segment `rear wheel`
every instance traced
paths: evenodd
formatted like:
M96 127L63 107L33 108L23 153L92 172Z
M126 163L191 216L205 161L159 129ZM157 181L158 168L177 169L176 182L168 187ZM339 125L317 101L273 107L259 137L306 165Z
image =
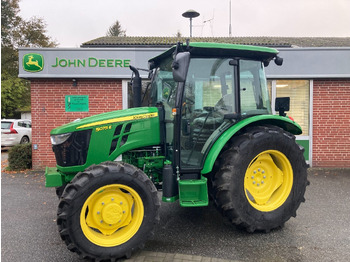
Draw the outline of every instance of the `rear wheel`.
M307 184L307 167L303 155L303 149L298 146L295 142L295 137L291 134L278 127L253 127L247 129L244 134L234 138L232 144L221 156L219 160L220 169L218 170L213 179L214 195L215 201L220 210L235 224L240 226L251 232L258 230L267 231L282 226L290 217L295 216L300 203L304 201L304 195Z
M30 142L29 137L25 136L23 136L20 141L20 144L25 144Z
M147 176L140 170L128 164L112 162L107 162L89 168L85 171L77 175L65 189L61 198L58 211L58 225L61 237L66 243L70 250L77 253L83 258L95 260L112 261L122 257L130 257L132 252L137 249L143 247L145 241L152 235L155 224L159 221L158 210L160 205L156 189Z

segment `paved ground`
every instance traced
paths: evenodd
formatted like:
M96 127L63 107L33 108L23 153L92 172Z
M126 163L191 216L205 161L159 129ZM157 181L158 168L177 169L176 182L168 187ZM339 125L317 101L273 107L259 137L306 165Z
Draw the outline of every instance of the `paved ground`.
M307 189L306 196L307 201L298 209L298 216L288 221L283 229L273 231L267 234L261 233L250 234L239 230L225 221L211 203L208 207L188 209L179 207L177 203L162 203L160 212L161 222L154 235L146 244L145 248L132 256L133 257L125 262L139 261L257 261L261 262L278 261L337 261L341 262L350 261L350 169L313 169L308 173L311 184ZM32 172L11 174L3 172L1 176L1 195L2 199L1 212L1 255L2 261L80 261L76 255L68 251L58 235L56 223L56 213L58 201L53 188L44 188L44 174Z

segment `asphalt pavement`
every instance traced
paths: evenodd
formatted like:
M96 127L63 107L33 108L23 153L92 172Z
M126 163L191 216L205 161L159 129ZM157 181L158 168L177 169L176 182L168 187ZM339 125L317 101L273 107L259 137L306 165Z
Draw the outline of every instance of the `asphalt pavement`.
M311 183L306 192L306 202L301 205L297 213L297 217L289 220L282 229L274 230L269 233L247 233L238 229L227 222L215 208L211 202L208 207L196 208L181 208L178 203L162 203L160 214L161 221L152 238L148 240L144 249L134 254L127 262L138 261L255 261L263 262L274 261L350 261L350 168L348 169L309 169L309 179ZM44 173L31 171L26 173L16 173L2 172L1 179L1 261L73 261L81 261L76 254L69 251L61 240L59 236L56 224L56 214L58 202L54 188L44 188Z

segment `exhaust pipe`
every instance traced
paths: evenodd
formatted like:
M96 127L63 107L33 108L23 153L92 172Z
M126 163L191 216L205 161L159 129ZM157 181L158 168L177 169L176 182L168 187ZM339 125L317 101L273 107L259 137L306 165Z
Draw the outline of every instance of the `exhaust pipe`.
M142 80L139 74L139 72L135 67L131 66L129 66L135 75L133 79L132 80L133 98L134 107L141 107L141 94L142 84Z

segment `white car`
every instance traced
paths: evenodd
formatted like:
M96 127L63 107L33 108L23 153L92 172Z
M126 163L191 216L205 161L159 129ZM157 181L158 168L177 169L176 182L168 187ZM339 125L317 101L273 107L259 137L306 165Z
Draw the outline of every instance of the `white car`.
M2 119L1 122L1 147L5 147L12 146L19 144L22 144L31 142L32 136L31 120L25 119Z

